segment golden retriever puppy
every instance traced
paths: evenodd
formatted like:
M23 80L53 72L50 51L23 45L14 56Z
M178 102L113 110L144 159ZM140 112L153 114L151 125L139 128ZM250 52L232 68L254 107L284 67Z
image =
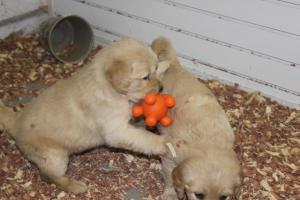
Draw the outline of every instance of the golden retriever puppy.
M170 111L170 115L174 120L173 124L167 128L160 129L160 132L166 137L166 141L172 145L173 149L173 156L169 155L162 157L162 170L166 185L164 196L167 200L183 199L196 200L222 200L229 199L234 193L235 188L240 184L240 166L235 153L233 150L234 134L226 115L214 96L208 88L197 80L192 74L183 69L176 56L176 54L169 41L165 38L161 37L153 41L152 46L153 50L158 56L160 63L158 71L164 72L161 80L164 87L164 92L173 95L176 100L176 107Z
M132 39L123 39L104 48L97 54L91 63L80 70L72 77L66 80L61 80L46 90L29 104L20 113L13 113L8 107L0 106L0 121L12 135L20 149L27 158L38 166L42 174L66 191L77 193L85 192L87 188L84 183L66 176L66 172L70 154L78 153L100 145L107 145L113 147L122 148L146 154L166 154L163 137L149 133L145 130L134 127L128 123L131 117L131 101L136 102L149 92L157 92L161 86L155 75L157 64L157 57L150 48L139 42Z

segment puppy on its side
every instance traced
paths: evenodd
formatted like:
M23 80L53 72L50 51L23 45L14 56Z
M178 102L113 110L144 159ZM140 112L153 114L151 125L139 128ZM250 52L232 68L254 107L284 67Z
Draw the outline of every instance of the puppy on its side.
M234 134L227 117L225 113L210 90L205 85L201 83L190 73L183 69L170 42L165 38L161 37L153 41L152 48L161 62L158 71L162 72L161 80L164 87L164 92L171 94L175 97L177 104L175 108L171 110L170 116L175 120L170 127L162 129L161 132L172 145L176 153L176 158L170 155L162 158L163 175L166 183L166 189L164 195L165 199L170 200L180 199L199 200L223 200L227 199L234 194L234 189L240 185L240 166L235 153L233 150Z
M4 105L0 105L0 122L12 135L23 154L38 166L42 174L47 176L52 181L66 191L76 193L86 192L87 188L83 182L75 180L65 175L70 154L81 152L100 145L106 145L130 150L147 154L162 154L166 153L163 137L149 133L145 130L133 127L128 123L131 117L131 106L130 101L136 102L149 92L157 92L161 86L155 76L157 64L157 57L150 48L139 42L132 39L123 39L104 48L95 56L91 64L81 69L72 77L66 80L61 80L43 92L20 112L16 114Z

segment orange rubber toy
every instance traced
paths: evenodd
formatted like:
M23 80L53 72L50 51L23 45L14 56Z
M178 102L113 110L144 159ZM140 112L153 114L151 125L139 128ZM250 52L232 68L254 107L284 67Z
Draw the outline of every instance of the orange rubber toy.
M159 121L161 125L165 127L169 126L172 122L172 119L168 116L167 115L168 110L176 105L175 104L175 100L172 96L168 95L163 95L151 93L148 93L144 98L142 102L142 105L132 107L132 115L135 117L139 117L143 115L146 117L145 121L147 125L151 127L155 126Z

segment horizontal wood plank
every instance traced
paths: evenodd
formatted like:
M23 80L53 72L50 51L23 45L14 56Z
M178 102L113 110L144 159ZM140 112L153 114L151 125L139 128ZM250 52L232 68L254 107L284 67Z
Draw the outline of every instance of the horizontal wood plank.
M283 31L292 34L300 36L300 24L295 24L295 20L300 19L300 6L299 1L295 0L289 4L286 3L286 1L280 1L276 0L272 1L266 0L246 0L242 1L238 0L195 0L171 0L172 2L176 2L184 4L193 7L198 8L215 13L233 18L242 21L249 22L266 27ZM298 2L299 6L295 6L294 2Z

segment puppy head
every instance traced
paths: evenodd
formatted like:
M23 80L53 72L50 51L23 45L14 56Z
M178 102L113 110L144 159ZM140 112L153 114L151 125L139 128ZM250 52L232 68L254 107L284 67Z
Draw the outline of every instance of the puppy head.
M234 156L229 155L223 154L219 156L205 156L200 158L196 157L188 159L182 162L173 170L172 175L174 186L177 192L179 199L192 200L229 200L231 196L233 196L236 190L240 184L240 168L239 164L237 160Z
M107 65L105 73L106 77L109 82L117 92L128 96L129 100L136 102L145 96L144 95L150 92L157 92L160 90L161 86L160 82L157 80L155 72L157 68L157 57L150 48L141 43L136 41L132 39L125 39L125 40L118 42L115 49L109 53L111 57L110 61Z

